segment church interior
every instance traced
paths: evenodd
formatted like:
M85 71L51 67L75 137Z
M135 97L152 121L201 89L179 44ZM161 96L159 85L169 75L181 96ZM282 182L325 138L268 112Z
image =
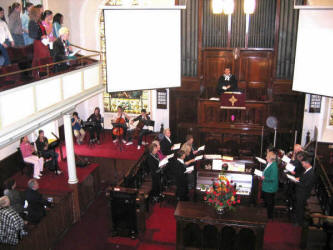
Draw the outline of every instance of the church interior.
M333 55L333 0L34 0L0 0L0 249L65 250L139 249L144 250L196 249L283 250L308 249L333 249L333 82L331 74L331 59Z

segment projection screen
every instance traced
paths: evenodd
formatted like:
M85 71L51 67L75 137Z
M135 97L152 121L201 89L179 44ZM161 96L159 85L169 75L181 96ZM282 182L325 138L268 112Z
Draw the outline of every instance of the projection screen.
M179 87L181 83L181 5L180 7L162 9L152 8L120 8L116 7L112 8L104 9L106 52L107 84L107 91L112 92L162 88Z
M333 9L301 9L299 15L299 20L297 42L295 64L293 83L293 90L314 94L329 96L333 96L333 78L332 69L333 47Z

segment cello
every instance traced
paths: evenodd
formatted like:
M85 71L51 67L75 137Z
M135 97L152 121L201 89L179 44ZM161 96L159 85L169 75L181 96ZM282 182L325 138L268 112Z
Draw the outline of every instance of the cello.
M113 131L113 135L117 136L118 137L122 136L124 133L124 128L123 128L126 123L125 119L121 116L120 117L115 120L117 121L113 124L114 128Z

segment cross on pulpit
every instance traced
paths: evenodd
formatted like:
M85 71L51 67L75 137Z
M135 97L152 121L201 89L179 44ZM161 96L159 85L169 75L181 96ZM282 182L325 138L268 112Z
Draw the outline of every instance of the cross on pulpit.
M239 100L235 98L233 94L232 96L229 100L231 103L233 107L234 105L234 104Z

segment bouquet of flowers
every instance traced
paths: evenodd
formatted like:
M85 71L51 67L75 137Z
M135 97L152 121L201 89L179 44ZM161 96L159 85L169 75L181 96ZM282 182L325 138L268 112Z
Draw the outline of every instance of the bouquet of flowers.
M234 205L237 203L240 203L240 197L235 195L237 190L236 190L235 186L232 181L229 181L225 175L221 174L215 182L213 179L213 183L208 188L203 185L202 184L201 190L205 190L206 196L205 194L204 200L208 202L208 204L216 208L217 211L222 211L226 209L230 209L230 210L234 209Z

